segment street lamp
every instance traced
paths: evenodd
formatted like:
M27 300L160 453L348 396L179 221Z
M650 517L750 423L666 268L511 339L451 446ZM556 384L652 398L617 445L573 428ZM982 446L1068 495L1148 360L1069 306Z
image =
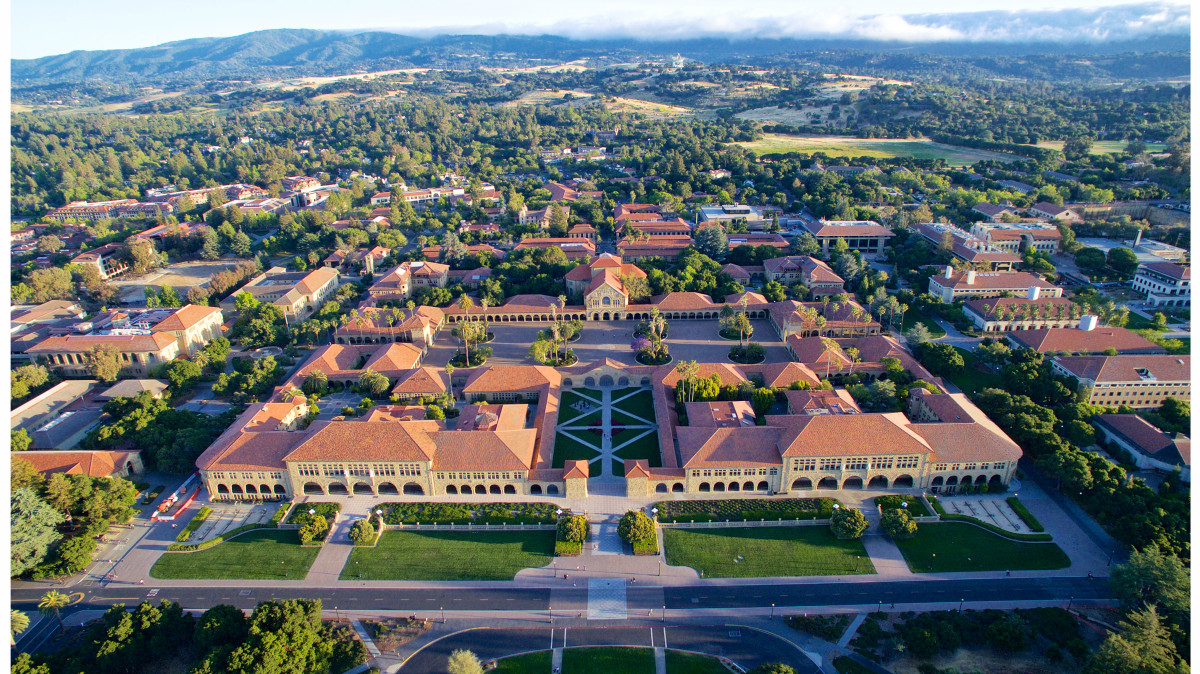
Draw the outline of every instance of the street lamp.
M553 624L553 610L552 606L548 606L549 614L549 620L550 624Z
M444 613L444 606L440 606L441 617L441 621L444 625L446 621Z
M667 608L664 604L662 607L662 622L665 623L666 612L666 608Z
M963 604L965 600L965 598L961 598L960 601L959 612L961 612L963 607Z
M773 620L775 604L773 603L772 602L771 607L770 619Z

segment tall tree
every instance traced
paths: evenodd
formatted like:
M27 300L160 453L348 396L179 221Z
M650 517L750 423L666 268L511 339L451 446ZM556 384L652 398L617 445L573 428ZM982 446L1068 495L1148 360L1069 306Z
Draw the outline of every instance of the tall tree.
M22 488L14 491L11 498L11 525L10 529L11 541L11 572L14 577L22 575L32 570L44 560L51 545L62 537L55 528L66 518L52 506L40 498L32 489Z

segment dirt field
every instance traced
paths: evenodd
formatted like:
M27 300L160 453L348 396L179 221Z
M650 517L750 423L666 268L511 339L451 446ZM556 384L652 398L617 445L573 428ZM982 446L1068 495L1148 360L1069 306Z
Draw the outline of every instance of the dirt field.
M760 155L778 154L790 152L814 153L819 151L833 156L886 158L895 157L932 158L943 159L951 166L966 166L985 159L1004 161L1014 161L1016 157L1004 154L936 143L926 139L865 139L837 136L795 136L779 134L766 134L762 140L738 144Z
M196 261L172 264L166 268L157 270L138 276L125 276L114 279L110 282L117 290L124 302L144 300L144 288L149 287L159 289L165 286L172 286L183 296L191 287L206 285L216 273L236 268L238 261Z

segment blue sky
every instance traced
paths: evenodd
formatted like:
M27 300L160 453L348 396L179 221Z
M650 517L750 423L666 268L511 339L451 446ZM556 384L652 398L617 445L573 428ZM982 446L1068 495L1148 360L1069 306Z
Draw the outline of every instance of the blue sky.
M752 3L732 3L727 0L602 0L590 3L555 0L457 0L452 3L412 2L408 0L346 0L334 3L312 0L212 0L186 3L157 0L12 0L12 57L33 58L72 51L144 47L193 37L222 37L271 28L375 29L414 34L445 33L551 33L574 37L683 37L710 34L783 37L848 37L915 40L1008 39L1028 39L1032 35L1047 39L1135 37L1154 32L1186 33L1191 14L1186 0L1162 0L1134 5L1118 2L1067 0L975 0L969 4L956 0L859 0L843 3L820 0L756 0ZM960 14L967 5L975 15Z

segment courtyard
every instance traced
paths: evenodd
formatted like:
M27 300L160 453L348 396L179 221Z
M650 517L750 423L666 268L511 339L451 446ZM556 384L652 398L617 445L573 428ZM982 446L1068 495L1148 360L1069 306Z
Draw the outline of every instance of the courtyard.
M738 342L724 339L718 335L719 326L715 320L671 320L667 341L673 361L692 360L699 362L729 362L728 352ZM637 322L631 321L585 321L579 340L568 345L575 352L579 363L589 363L606 358L628 365L636 365L630 345ZM528 357L529 346L535 341L539 331L547 328L549 323L505 324L489 325L496 338L485 346L493 348L493 355L486 363L493 365L535 364ZM784 362L792 360L769 320L751 320L754 331L751 339L763 345L766 350L766 362ZM461 344L446 327L439 333L423 363L428 366L442 368L461 348Z
M560 469L567 460L585 460L589 462L589 476L594 477L623 477L623 462L627 459L646 459L653 468L661 465L656 421L649 389L638 387L614 389L576 389L564 392L560 401L559 423L557 427L552 466Z

